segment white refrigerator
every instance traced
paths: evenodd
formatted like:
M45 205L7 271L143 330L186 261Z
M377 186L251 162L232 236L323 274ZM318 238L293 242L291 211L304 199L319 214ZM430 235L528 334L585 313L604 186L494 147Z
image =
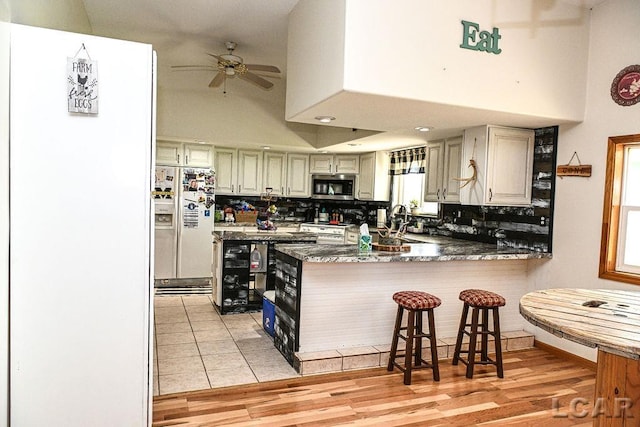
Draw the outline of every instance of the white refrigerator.
M10 320L9 343L4 340L1 351L9 354L10 383L0 395L10 395L9 425L16 426L41 426L62 425L72 427L150 426L153 383L152 245L153 241L152 204L155 110L154 54L151 45L11 24L10 45L10 88L0 96L10 103L10 122L0 122L9 126L9 168L1 172L11 180L0 191L10 210L10 237L1 240L10 250L9 275ZM81 55L95 61L91 92L99 108L91 114L68 111L69 82L82 80L78 74L68 75L69 60Z
M155 172L155 184L153 194L155 205L155 279L179 286L182 278L186 284L191 279L210 279L212 275L211 267L212 253L212 235L214 224L215 192L215 174L211 169L201 168L173 167L157 166Z

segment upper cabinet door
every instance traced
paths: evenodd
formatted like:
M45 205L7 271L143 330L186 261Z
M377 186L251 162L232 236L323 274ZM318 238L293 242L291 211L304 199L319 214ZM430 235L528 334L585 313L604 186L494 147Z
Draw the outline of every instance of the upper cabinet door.
M442 201L443 193L442 183L444 159L444 140L428 141L426 148L426 168L424 188L424 201L431 202L437 202Z
M389 156L387 152L372 152L359 155L360 161L359 174L356 181L358 190L356 194L359 200L366 200L389 201L390 193Z
M287 156L287 183L286 196L295 197L310 197L310 190L309 155L290 153Z
M339 155L329 154L314 154L310 156L310 173L315 174L334 174L338 173L343 174L359 174L359 164L360 160L358 154L343 154Z
M333 154L311 154L310 157L310 173L315 174L329 174L333 173Z
M216 175L216 193L221 194L235 194L236 188L236 180L235 176L236 172L236 159L237 153L235 149L215 148L214 153L214 167Z
M443 173L442 183L443 189L442 201L446 203L456 203L460 201L460 189L461 183L457 179L461 177L462 151L463 139L460 135L459 137L450 138L446 139L444 146Z
M265 188L272 188L272 194L277 195L284 195L286 185L287 157L286 153L266 152L264 154L264 166L263 185Z
M485 203L493 205L531 205L531 199L534 143L535 135L533 130L524 129L498 128L490 127L488 137L487 168L487 191L485 195Z
M238 150L238 193L245 195L260 195L264 190L262 183L262 170L263 152L256 150Z
M334 172L344 174L359 174L360 156L356 154L357 155L335 155L334 160Z
M213 165L213 150L210 145L198 144L185 144L184 149L184 165L192 167L202 167L211 168Z
M156 164L160 166L180 166L182 158L181 159L182 151L182 144L178 143L161 142L157 142L156 149Z

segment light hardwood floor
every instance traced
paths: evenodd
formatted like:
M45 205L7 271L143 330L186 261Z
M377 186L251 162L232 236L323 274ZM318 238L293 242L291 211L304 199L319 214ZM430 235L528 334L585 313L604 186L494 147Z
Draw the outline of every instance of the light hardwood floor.
M465 365L454 366L448 361L440 361L440 383L432 382L430 370L414 372L412 386L404 386L401 373L397 369L390 374L383 368L313 376L242 386L161 396L154 398L153 426L211 426L224 425L247 426L333 426L337 425L468 426L591 426L595 377L595 371L573 361L559 357L538 348L504 353L504 379L497 378L493 367L477 367L474 379L465 379Z

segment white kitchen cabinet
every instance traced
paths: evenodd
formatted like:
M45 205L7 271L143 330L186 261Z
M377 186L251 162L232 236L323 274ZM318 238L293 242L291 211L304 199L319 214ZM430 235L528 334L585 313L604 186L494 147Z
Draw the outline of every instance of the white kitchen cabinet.
M373 152L360 155L360 160L359 175L357 181L357 199L362 200L388 201L390 196L389 154L385 152Z
M287 178L286 192L286 196L293 197L310 197L310 171L309 173L310 156L306 154L290 153L287 156L287 170L286 174Z
M210 145L202 144L186 144L175 142L165 142L158 141L156 147L156 164L160 166L177 166L202 167L211 168L213 164L213 150Z
M462 150L463 140L462 136L427 142L426 157L427 169L425 174L424 197L424 201L430 202L453 203L459 202L460 182L455 179L460 177L461 173Z
M535 134L533 130L492 126L482 126L465 130L463 149L463 164L468 164L470 159L476 160L477 168L477 179L462 187L460 193L460 200L461 204L480 205L526 206L531 205L532 176ZM472 176L471 168L465 168L465 176Z
M244 195L260 195L264 190L262 183L262 174L263 152L259 150L238 150L237 184L238 193Z
M265 188L272 188L272 194L277 195L285 195L285 191L287 187L287 153L271 152L269 151L264 153L264 164L263 185Z
M163 166L180 166L180 163L183 151L182 144L176 143L162 142L158 141L156 145L156 164Z
M204 144L184 144L184 166L211 168L213 165L213 151L212 146Z
M216 194L253 195L258 195L265 190L262 187L262 167L263 155L261 150L238 150L230 148L216 147L214 151L214 166L216 173Z
M216 147L214 150L214 167L216 175L216 188L215 190L217 194L235 194L236 188L236 182L237 154L237 150L233 149Z
M310 174L334 174L338 173L343 174L358 174L360 164L359 159L359 155L345 154L314 154L310 156Z

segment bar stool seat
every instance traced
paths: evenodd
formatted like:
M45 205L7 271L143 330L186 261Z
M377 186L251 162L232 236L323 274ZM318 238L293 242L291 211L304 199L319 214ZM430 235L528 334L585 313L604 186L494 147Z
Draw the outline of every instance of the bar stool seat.
M413 370L424 369L432 369L434 381L439 381L439 375L437 351L437 347L433 309L441 305L441 300L437 297L422 291L402 291L394 294L392 298L398 305L394 331L387 370L392 372L395 365L404 373L404 385L411 385L411 374ZM422 338L430 339L431 353L431 363L422 359ZM397 349L399 338L406 342L404 354L397 354ZM428 332L423 331L423 312L428 314ZM408 312L407 327L402 327L403 315L405 310ZM398 363L395 358L404 357L404 364ZM405 331L406 335L401 334Z
M474 367L476 364L487 365L495 365L497 369L497 377L504 378L500 333L499 314L498 309L506 304L505 298L496 293L478 289L468 289L460 292L459 298L464 304L458 332L452 365L457 365L460 360L467 366L466 373L467 378L473 378ZM488 336L493 336L495 347L495 361L488 356ZM476 349L478 333L481 337L480 354L480 360L476 361ZM469 346L467 350L462 350L462 343L464 335L469 335ZM492 311L493 325L493 330L489 329L488 312ZM468 314L470 306L472 308L471 323L467 323ZM461 357L461 353L467 353L467 359ZM482 316L479 322L480 312Z

